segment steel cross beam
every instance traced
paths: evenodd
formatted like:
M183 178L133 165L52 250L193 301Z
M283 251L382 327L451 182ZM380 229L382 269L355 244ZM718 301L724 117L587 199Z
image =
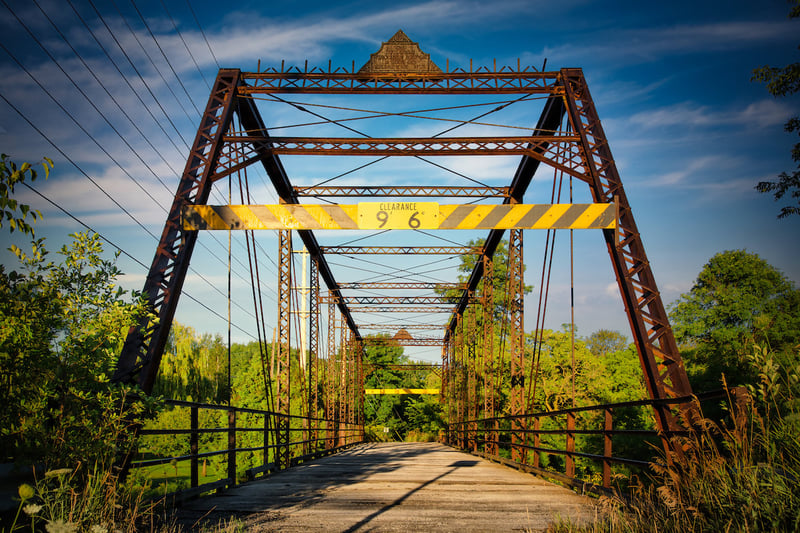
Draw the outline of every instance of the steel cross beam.
M428 197L455 197L478 198L490 198L494 197L503 198L508 196L508 187L466 187L442 186L320 186L313 187L295 187L294 190L297 197Z
M339 283L340 289L364 290L383 289L425 290L444 290L463 289L467 285L462 283L449 283L419 282L415 283L411 282L354 282L350 283ZM359 325L363 328L365 326Z
M284 203L291 204L299 203L283 166L277 155L269 151L263 142L257 146L258 157L271 180L279 197ZM296 230L303 241L312 259L317 262L319 273L329 290L334 294L340 295L338 285L314 235L310 230ZM253 99L239 98L237 102L242 126L246 131L266 132L266 127ZM358 328L345 304L338 304L340 312L355 335L357 340L361 338ZM238 87L240 93L244 86L241 83ZM268 135L260 137L269 139Z
M571 135L552 135L549 130L540 134L538 129L533 136L509 137L452 137L430 138L317 138L295 137L271 137L252 134L242 135L228 135L224 137L225 142L233 144L245 143L274 154L297 155L341 155L364 156L428 156L473 155L498 156L505 155L525 155L538 151L543 154L543 147L558 143L574 143L578 141L578 137Z
M400 94L404 93L423 94L501 94L505 93L552 94L561 72L543 72L532 69L521 70L518 63L517 68L507 67L496 68L460 69L446 72L405 74L366 74L357 72L354 64L351 72L341 69L331 70L330 64L327 71L317 68L309 70L307 66L302 70L295 67L277 69L273 68L257 72L246 72L242 74L243 79L252 81L252 85L240 87L239 92L243 95L282 93L357 94Z
M322 303L334 302L335 303L341 301L347 304L370 305L453 305L453 298L445 296L351 296L339 297L326 295L320 297Z
M411 247L389 246L364 246L360 247L352 246L334 246L332 247L321 247L321 252L329 254L352 255L377 255L381 254L388 255L412 255L416 254L429 255L453 255L476 254L480 254L483 248L477 247L449 247L443 246Z
M451 306L443 307L438 307L434 305L429 305L424 307L408 306L387 307L385 306L366 306L362 307L358 306L352 306L349 308L351 312L380 313L390 313L394 312L403 313L454 313L455 307Z
M404 324L362 324L364 323L358 325L360 329L372 329L395 330L405 329L406 330L438 330L443 329L441 325Z
M443 338L391 338L385 339L377 338L364 338L364 345L382 345L405 346L420 346L424 347L433 346L440 346L444 343Z

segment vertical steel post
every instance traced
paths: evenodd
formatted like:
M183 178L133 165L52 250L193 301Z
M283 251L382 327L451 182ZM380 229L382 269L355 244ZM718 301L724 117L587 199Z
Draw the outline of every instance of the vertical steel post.
M291 323L291 289L292 285L291 272L292 251L291 230L279 230L279 300L278 319L279 339L277 367L277 430L276 441L277 449L276 453L278 467L282 469L290 467L290 417L291 412L290 399L291 367L290 327Z
M228 452L227 457L227 474L230 481L230 486L235 486L237 483L236 448L236 411L232 408L228 408L228 417L227 448Z
M319 300L320 292L318 263L316 259L312 259L311 263L309 320L310 324L309 331L308 391L308 423L309 433L306 439L311 441L311 449L316 453L318 446L318 411L319 405L318 396L319 378L318 374L319 330Z
M474 304L467 309L467 328L469 333L468 338L464 337L467 344L466 356L467 370L467 415L470 422L468 429L468 446L471 451L477 451L477 424L479 399L477 393L477 345L478 337L475 333L476 329L476 317L477 311ZM474 300L474 293L470 292L470 300Z
M604 448L603 455L604 459L603 464L603 486L610 489L611 469L610 459L612 456L612 442L613 420L613 413L612 408L608 407L604 410Z
M512 417L522 415L525 409L524 392L524 330L523 321L524 291L523 268L522 230L515 229L509 231L508 259L509 263L508 276L510 304L509 313L509 338L511 391L510 404L510 413ZM512 418L511 426L512 460L524 463L526 456L524 445L525 441L525 422L520 418Z
M575 475L575 461L574 457L575 445L575 415L572 411L567 414L566 453L567 451L566 460L566 476L573 479Z
M191 478L190 487L193 488L199 486L199 473L198 475L199 460L198 456L199 450L199 417L198 408L195 404L190 407L190 446L191 462L190 466L191 472L190 474Z
M492 420L495 416L495 392L494 319L494 276L493 259L485 255L482 257L484 265L484 270L482 294L483 308L483 374L484 404L484 419L488 420L486 428L484 452L491 455L498 455L498 424L496 420Z
M332 300L328 307L328 352L326 386L326 449L333 449L336 445L337 425L336 420L338 412L336 398L337 383L336 358L336 307Z

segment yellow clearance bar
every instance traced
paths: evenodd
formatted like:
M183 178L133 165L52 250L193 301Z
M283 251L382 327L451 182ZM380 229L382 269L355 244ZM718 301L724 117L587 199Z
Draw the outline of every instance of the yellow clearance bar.
M338 230L423 229L428 230L467 229L616 229L617 204L535 204L495 205L443 205L433 202L390 202L363 202L358 204L316 205L283 204L279 205L186 205L183 210L183 230L272 230L279 229L302 230Z
M401 388L397 389L365 389L365 395L404 395L411 394L432 395L436 395L440 394L440 389L418 389Z

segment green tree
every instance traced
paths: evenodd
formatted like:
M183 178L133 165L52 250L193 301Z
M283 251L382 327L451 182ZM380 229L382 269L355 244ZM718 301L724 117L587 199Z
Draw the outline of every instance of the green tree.
M700 272L691 290L671 305L670 316L677 339L681 345L692 378L699 390L715 388L720 385L720 375L724 373L730 385L753 383L756 378L747 362L748 346L754 342L763 343L790 358L791 349L800 342L800 293L784 275L757 255L743 250L721 252L713 256Z
M793 161L798 163L798 169L791 172L782 172L776 181L763 181L758 183L755 188L762 193L772 192L776 201L788 193L790 197L797 201L797 205L789 205L781 208L778 218L782 218L795 214L800 215L800 141L794 145L791 153ZM752 79L766 84L767 89L774 97L782 97L797 93L800 89L800 61L781 67L764 66L754 70ZM789 133L796 132L800 135L800 116L796 115L788 120L784 126L785 131ZM800 0L795 0L789 14L789 18L800 18Z
M603 357L611 353L626 349L628 342L626 337L620 333L612 330L600 329L589 336L586 340L586 346L595 356Z
M228 389L227 349L219 335L199 334L192 328L173 321L159 369L159 374L153 390L153 395L162 395L171 399L218 403L228 401Z
M97 234L80 233L72 235L73 241L60 249L61 261L51 262L43 239L33 240L28 253L15 246L10 247L20 263L17 271L0 264L0 395L3 399L3 408L0 412L0 451L3 459L26 463L42 463L47 467L75 467L78 463L108 466L115 458L115 448L124 443L128 429L125 415L135 413L142 405L125 405L126 389L110 385L109 377L128 329L145 311L144 301L136 295L128 295L115 284L120 272L114 260L105 259L102 244ZM34 211L10 198L15 186L36 175L27 163L17 167L3 156L0 177L3 217L10 227L32 237L33 229L25 219Z
M41 213L37 210L32 210L29 205L19 203L13 196L16 185L21 184L27 179L34 182L38 176L34 168L28 163L24 163L18 167L6 154L0 154L0 229L5 221L9 226L9 230L12 234L16 228L24 234L34 237L34 227L27 221L29 216L34 223L37 218L41 218ZM49 172L53 165L52 160L44 157L42 165L46 179L49 175Z

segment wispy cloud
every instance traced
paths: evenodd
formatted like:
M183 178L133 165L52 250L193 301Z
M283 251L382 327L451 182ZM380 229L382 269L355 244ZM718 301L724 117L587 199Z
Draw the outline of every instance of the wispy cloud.
M691 102L683 102L634 114L626 121L631 125L647 129L676 126L685 127L716 127L745 126L749 128L762 128L775 126L784 123L791 112L791 108L783 102L769 99L764 99L740 108L717 109Z

